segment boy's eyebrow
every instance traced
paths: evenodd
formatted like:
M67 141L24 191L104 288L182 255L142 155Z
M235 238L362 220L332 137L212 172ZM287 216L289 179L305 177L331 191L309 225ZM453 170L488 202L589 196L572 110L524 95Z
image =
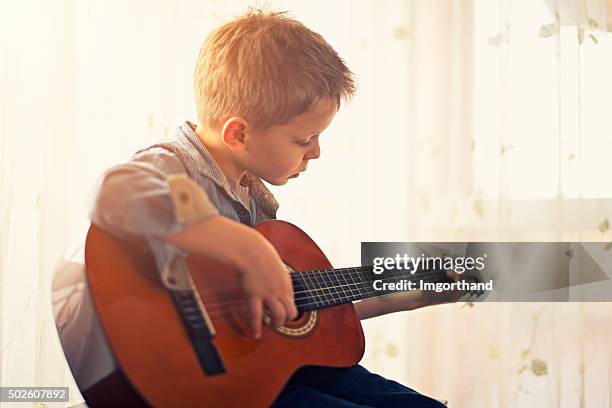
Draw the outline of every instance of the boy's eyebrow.
M320 135L325 129L321 130L317 129L306 132L302 132L299 128L291 129L287 129L290 137L297 139L301 139L314 136L316 135Z
M315 132L310 132L305 135L307 136L300 136L303 137L312 137L318 135L322 133L321 131L313 131Z

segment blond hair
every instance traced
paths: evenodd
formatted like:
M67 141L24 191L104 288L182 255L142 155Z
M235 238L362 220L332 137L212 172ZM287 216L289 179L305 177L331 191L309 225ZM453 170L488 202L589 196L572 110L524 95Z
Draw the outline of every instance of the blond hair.
M305 112L320 99L328 97L335 99L338 104L351 98L355 91L355 85L351 72L336 52L323 38L283 12L269 12L251 9L244 15L218 28L209 34L200 51L194 75L195 102L200 123L217 129L228 116L242 116L256 128L263 129L276 124L284 124L294 117Z

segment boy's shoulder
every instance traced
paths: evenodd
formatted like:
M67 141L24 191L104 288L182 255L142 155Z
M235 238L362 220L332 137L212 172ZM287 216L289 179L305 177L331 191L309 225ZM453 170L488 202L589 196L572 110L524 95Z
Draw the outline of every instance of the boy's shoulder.
M185 128L189 128L189 122L183 122L176 130L170 138L156 140L151 144L136 151L132 156L132 160L154 162L157 160L168 160L182 163L189 173L191 169L187 165L193 165L198 161L202 159L194 140L186 133Z
M161 172L170 175L181 173L185 173L203 187L212 183L219 192L224 192L229 196L235 198L235 193L231 188L227 178L199 138L195 133L195 125L188 121L184 121L170 138L158 140L150 145L136 151L132 157L132 162L143 162L151 165ZM275 217L279 204L272 193L264 184L261 179L248 172L243 179L243 184L249 188L249 193L265 213Z
M167 175L178 173L187 173L188 176L197 181L203 176L218 183L222 178L217 166L214 161L202 143L194 132L195 126L187 120L179 125L174 133L171 137L163 139L158 139L149 145L138 150L133 154L130 160L132 162L139 162L151 165L163 173Z

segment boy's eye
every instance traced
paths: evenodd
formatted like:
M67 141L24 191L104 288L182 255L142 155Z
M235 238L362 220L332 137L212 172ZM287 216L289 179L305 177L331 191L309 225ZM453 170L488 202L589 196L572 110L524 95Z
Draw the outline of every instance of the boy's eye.
M301 146L306 147L311 145L314 138L315 138L319 135L315 135L311 137L308 140L298 141L296 143Z
M301 146L306 147L312 144L312 139L310 139L306 141L298 141L297 144Z

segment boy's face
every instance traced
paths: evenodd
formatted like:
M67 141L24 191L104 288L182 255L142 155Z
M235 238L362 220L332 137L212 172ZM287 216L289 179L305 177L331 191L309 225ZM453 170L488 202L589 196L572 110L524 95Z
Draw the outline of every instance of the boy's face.
M246 170L274 185L283 185L291 178L296 177L307 168L308 162L320 156L319 136L330 124L338 109L338 105L331 97L318 102L308 111L295 117L283 125L275 125L263 130L249 132L245 134L244 149L240 155L240 165Z

